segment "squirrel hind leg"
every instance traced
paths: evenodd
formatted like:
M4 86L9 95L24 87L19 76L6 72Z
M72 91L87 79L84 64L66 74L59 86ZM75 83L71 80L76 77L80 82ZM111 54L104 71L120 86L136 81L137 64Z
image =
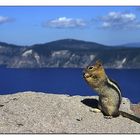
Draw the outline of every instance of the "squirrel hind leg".
M112 119L114 117L112 116L104 116L105 119Z
M119 117L120 113L121 112L117 112L111 115L107 114L103 112L104 118L106 119L110 119L114 118Z
M114 118L119 117L120 113L118 112L112 115L105 115L107 114L103 113L105 119L110 119Z

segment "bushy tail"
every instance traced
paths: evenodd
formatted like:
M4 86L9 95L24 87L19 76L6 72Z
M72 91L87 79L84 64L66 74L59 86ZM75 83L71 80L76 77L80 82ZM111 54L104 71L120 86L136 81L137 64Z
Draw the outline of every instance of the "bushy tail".
M140 123L140 118L133 115L125 112L123 111L118 111L120 112L120 116L121 114L122 116L130 119L138 123Z

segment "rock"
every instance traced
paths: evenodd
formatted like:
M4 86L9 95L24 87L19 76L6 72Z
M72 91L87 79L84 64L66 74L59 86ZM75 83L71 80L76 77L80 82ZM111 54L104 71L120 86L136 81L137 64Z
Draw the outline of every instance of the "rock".
M102 113L95 113L91 111L92 107L97 107L97 102L98 96L74 96L62 95L50 94L31 92L23 92L25 93L20 93L8 95L0 95L0 133L140 133L140 124L124 117L120 116L116 118L110 119L105 119ZM130 103L128 99L124 98L125 104L120 105L128 111L131 112L130 108Z
M132 111L136 114L136 116L140 117L140 103L136 104L131 104L131 106L130 106Z

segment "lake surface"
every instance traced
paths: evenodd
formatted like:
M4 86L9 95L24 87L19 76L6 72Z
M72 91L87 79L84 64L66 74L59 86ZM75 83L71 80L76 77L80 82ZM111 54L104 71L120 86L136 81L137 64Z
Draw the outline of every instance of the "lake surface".
M0 68L0 94L10 94L18 92L27 91L34 91L50 93L58 94L79 95L86 96L90 96L97 95L87 84L84 80L83 77L82 73L83 69L75 68L48 68L32 69L28 69ZM106 69L108 76L118 82L122 91L122 95L128 98L132 101L130 102L136 103L140 102L140 69L121 69L123 70L117 69Z

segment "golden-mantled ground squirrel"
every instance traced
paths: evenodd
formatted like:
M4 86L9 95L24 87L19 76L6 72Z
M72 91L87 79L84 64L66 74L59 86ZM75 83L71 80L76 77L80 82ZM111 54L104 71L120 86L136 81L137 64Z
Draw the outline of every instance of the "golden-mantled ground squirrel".
M100 61L96 61L96 64L92 66L87 67L84 71L84 78L89 85L99 94L99 98L98 109L95 109L97 113L98 112L100 111L104 114L105 118L109 118L116 117L120 115L121 115L137 122L140 123L140 118L139 118L135 116L119 110L121 103L122 100L121 91L119 87L116 82L115 82L109 78L108 77L106 74L101 62Z

